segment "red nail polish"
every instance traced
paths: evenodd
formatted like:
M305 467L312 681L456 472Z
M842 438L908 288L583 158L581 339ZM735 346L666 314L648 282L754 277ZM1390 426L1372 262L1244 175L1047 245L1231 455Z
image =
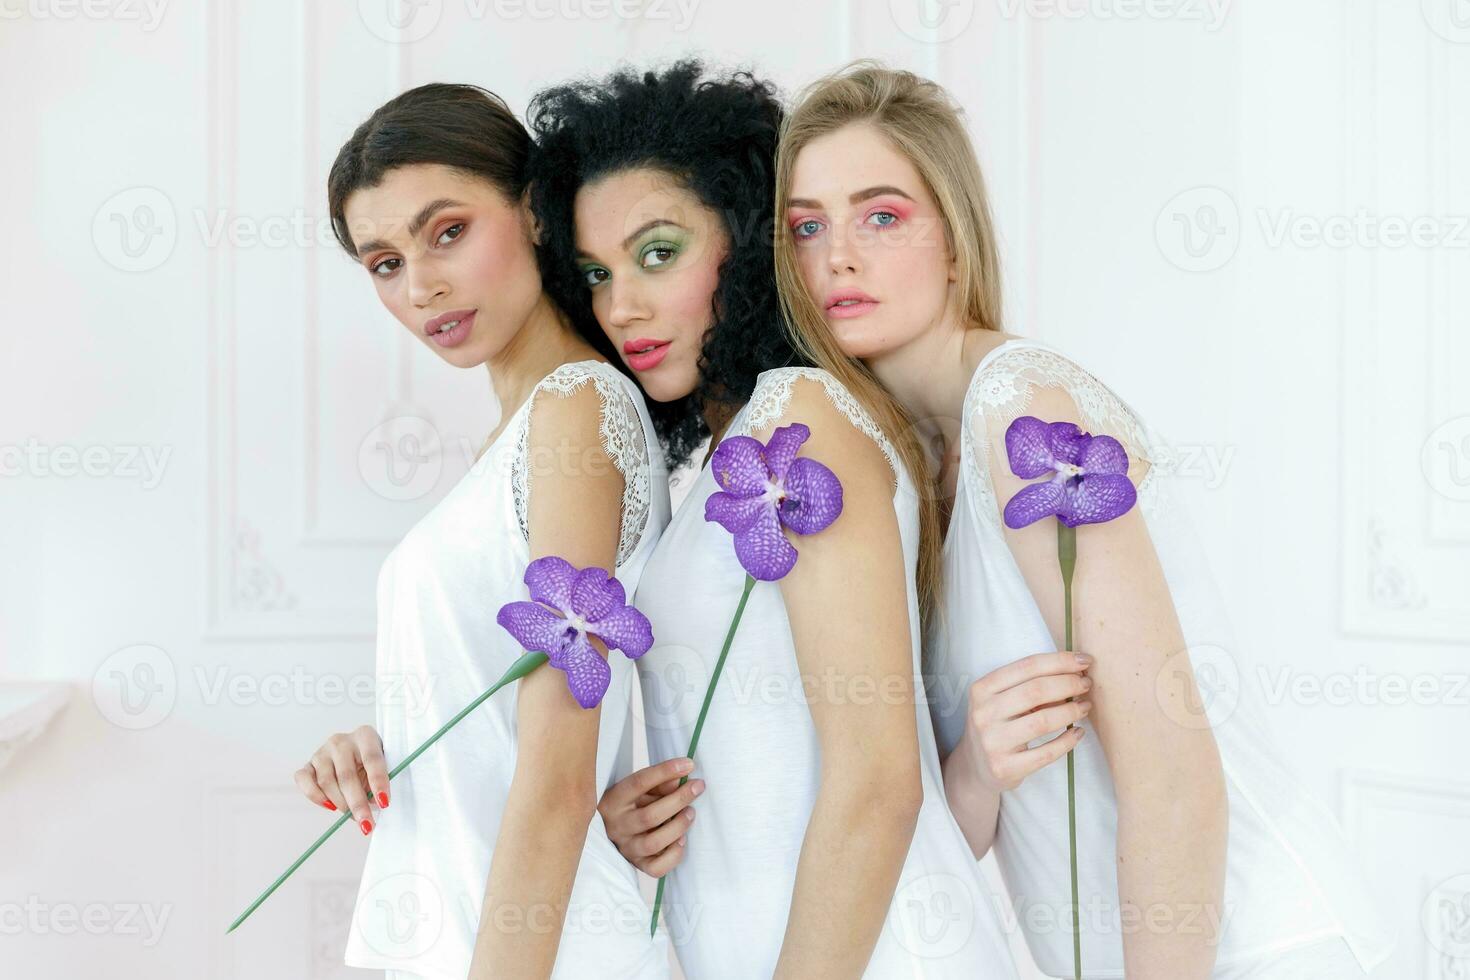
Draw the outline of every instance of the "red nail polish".
M367 819L364 819L359 822L364 835L368 835L374 827L371 821Z
M326 800L323 804L324 807L330 810L334 811L338 810L334 803L330 800Z
M386 792L380 791L378 795L379 804L381 808L387 808L389 804L388 796Z

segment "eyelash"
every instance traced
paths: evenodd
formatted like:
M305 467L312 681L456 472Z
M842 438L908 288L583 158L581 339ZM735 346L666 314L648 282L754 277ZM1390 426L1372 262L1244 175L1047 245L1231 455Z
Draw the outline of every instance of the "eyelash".
M378 269L383 265L389 262L402 262L400 258L386 258L373 263L369 268L370 274L382 280L388 277L379 274ZM451 230L457 228L462 229L446 245L458 240L462 235L467 222L455 222L444 228L439 237L440 239ZM438 238L435 245L439 245Z
M653 253L662 252L670 253L669 257L653 266L640 266L645 269L660 268L672 262L677 256L680 250L678 245L670 242L654 242L640 254L640 260ZM604 279L596 282L588 281L589 276L601 273L610 276L609 271L600 266L588 266L581 270L584 283L590 289L608 281Z
M794 236L799 240L805 240L815 236L816 230L805 236L798 230L806 225L811 224L821 225L821 222L813 218L805 218L793 225L791 230Z
M642 264L641 260L645 258L650 254L658 252L665 252L670 253L670 257L658 263L655 267L663 266L673 261L679 251L678 246L670 242L654 242L640 254L640 267L645 268L653 268Z
M808 240L816 235L818 231L814 231L807 235L803 235L798 229L808 224L823 224L816 218L805 218L793 225L791 230L794 236L800 241ZM878 215L887 215L893 219L892 221L878 224L878 227L890 227L902 220L900 216L892 210L879 208L864 217L865 224L870 219Z

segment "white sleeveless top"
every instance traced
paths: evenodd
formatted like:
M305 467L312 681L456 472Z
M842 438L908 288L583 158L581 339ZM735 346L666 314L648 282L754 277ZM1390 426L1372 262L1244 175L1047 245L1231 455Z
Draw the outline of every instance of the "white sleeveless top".
M1001 511L990 477L991 446L1003 447L1003 434L1013 418L1027 414L1031 393L1039 386L1063 388L1079 408L1075 422L1087 433L1117 437L1133 460L1141 456L1152 463L1138 488L1138 505L1166 576L1204 705L1204 713L1174 719L1182 724L1213 728L1228 788L1229 824L1223 924L1216 964L1239 967L1269 959L1281 950L1341 935L1365 972L1388 957L1395 942L1335 818L1284 769L1248 687L1238 681L1247 672L1208 566L1170 481L1171 449L1124 401L1060 352L1038 341L1014 338L991 350L977 367L964 400L960 467L953 515L944 545L944 599L930 639L930 700L943 752L951 752L965 730L968 684L1011 661L1057 648L1004 538ZM1053 976L1072 976L1071 897L1066 768L1060 760L1035 773L1002 797L994 851L1032 953L1041 970ZM1089 978L1123 978L1122 931L1148 919L1120 918L1116 868L1117 805L1106 760L1090 718L1079 723L1090 732L1075 749L1078 853L1084 975ZM1085 531L1078 542L1079 562L1086 561Z
M755 583L715 693L695 758L695 776L707 779L707 791L697 800L684 861L668 875L660 932L669 930L684 973L693 980L771 976L784 938L802 842L820 785L820 758L817 733L805 699L780 582ZM736 559L730 532L704 518L704 500L719 487L706 466L662 537L642 578L636 604L650 617L657 640L639 663L650 757L654 762L684 754L747 574ZM1014 978L1013 964L996 915L996 897L986 886L946 803L930 719L921 695L914 698L924 798L910 850L865 976L879 980L911 978ZM751 399L730 422L728 436L754 433L781 420L795 381L815 380L852 423L879 444L898 477L894 497L905 560L915 691L921 691L919 614L915 584L919 524L915 494L907 472L882 432L845 388L826 371L786 366L761 373ZM820 533L862 533L840 523Z
M404 698L380 698L375 715L390 769L492 684L524 651L495 618L504 603L528 598L523 576L528 564L526 450L531 404L539 394L565 395L590 380L601 397L601 445L626 479L616 574L630 596L670 513L666 471L649 415L637 386L609 363L587 360L562 365L541 380L481 457L440 502L407 533L382 564L377 585L377 674L380 691L402 690ZM494 848L515 767L517 684L486 700L392 781L389 806L372 832L345 955L346 964L444 980L463 980L469 969ZM609 840L600 816L593 817L579 864L553 974L554 978L667 978L668 941L650 939L646 926L650 909L639 893L635 873ZM609 785L620 754L631 754L629 698L636 669L622 653L610 655L611 683L602 703L596 766L598 793Z

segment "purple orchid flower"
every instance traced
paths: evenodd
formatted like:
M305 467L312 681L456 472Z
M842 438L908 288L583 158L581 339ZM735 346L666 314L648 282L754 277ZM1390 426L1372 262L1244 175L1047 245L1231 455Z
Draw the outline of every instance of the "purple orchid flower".
M653 636L649 620L633 606L626 604L624 586L601 567L579 569L558 556L546 556L530 562L523 577L533 600L507 603L497 613L497 623L509 631L526 650L545 652L548 664L565 672L571 692L583 709L598 705L610 684L611 671L607 662L587 639L595 634L610 649L619 649L632 660L642 656L652 646Z
M711 469L721 489L708 496L705 506L705 520L717 522L733 534L737 559L752 578L765 581L781 579L793 568L799 554L781 531L783 525L804 536L826 529L842 512L842 487L836 475L826 466L809 457L797 457L798 450L810 435L809 427L798 422L775 429L767 444L749 436L733 436L722 441L711 458Z
M1136 490L1127 475L1129 464L1127 453L1117 439L1106 435L1090 436L1072 422L1048 423L1030 415L1016 418L1007 429L1005 440L1010 469L1024 480L1052 473L1052 480L1031 484L1016 493L1005 505L1003 516L1007 526L1017 530L1047 516L1055 516L1068 527L1109 521L1127 512L1136 501Z

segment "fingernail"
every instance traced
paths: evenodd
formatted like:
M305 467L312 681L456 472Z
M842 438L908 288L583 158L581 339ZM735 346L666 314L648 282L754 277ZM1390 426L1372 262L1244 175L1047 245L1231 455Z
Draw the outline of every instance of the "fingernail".
M359 822L364 835L368 835L374 827L371 821L367 819L364 819Z
M680 837L678 843L680 847L684 846L687 839L687 835Z
M1090 711L1093 703L1089 700L1080 702L1082 706L1082 712L1086 713Z
M686 817L688 821L692 822L695 817L695 811L691 808L686 809Z
M693 784L692 785L691 795L696 797L702 793L706 785L701 781L700 781Z
M676 763L675 768L676 772L685 773L692 771L693 765L693 761L686 758Z
M378 797L380 808L387 808L389 804L388 794L383 791L379 791Z
M338 810L334 803L330 800L325 800L322 805L326 808L333 811Z
M1094 658L1088 654L1082 653L1076 653L1075 655L1077 662L1083 665L1089 665L1094 662Z

